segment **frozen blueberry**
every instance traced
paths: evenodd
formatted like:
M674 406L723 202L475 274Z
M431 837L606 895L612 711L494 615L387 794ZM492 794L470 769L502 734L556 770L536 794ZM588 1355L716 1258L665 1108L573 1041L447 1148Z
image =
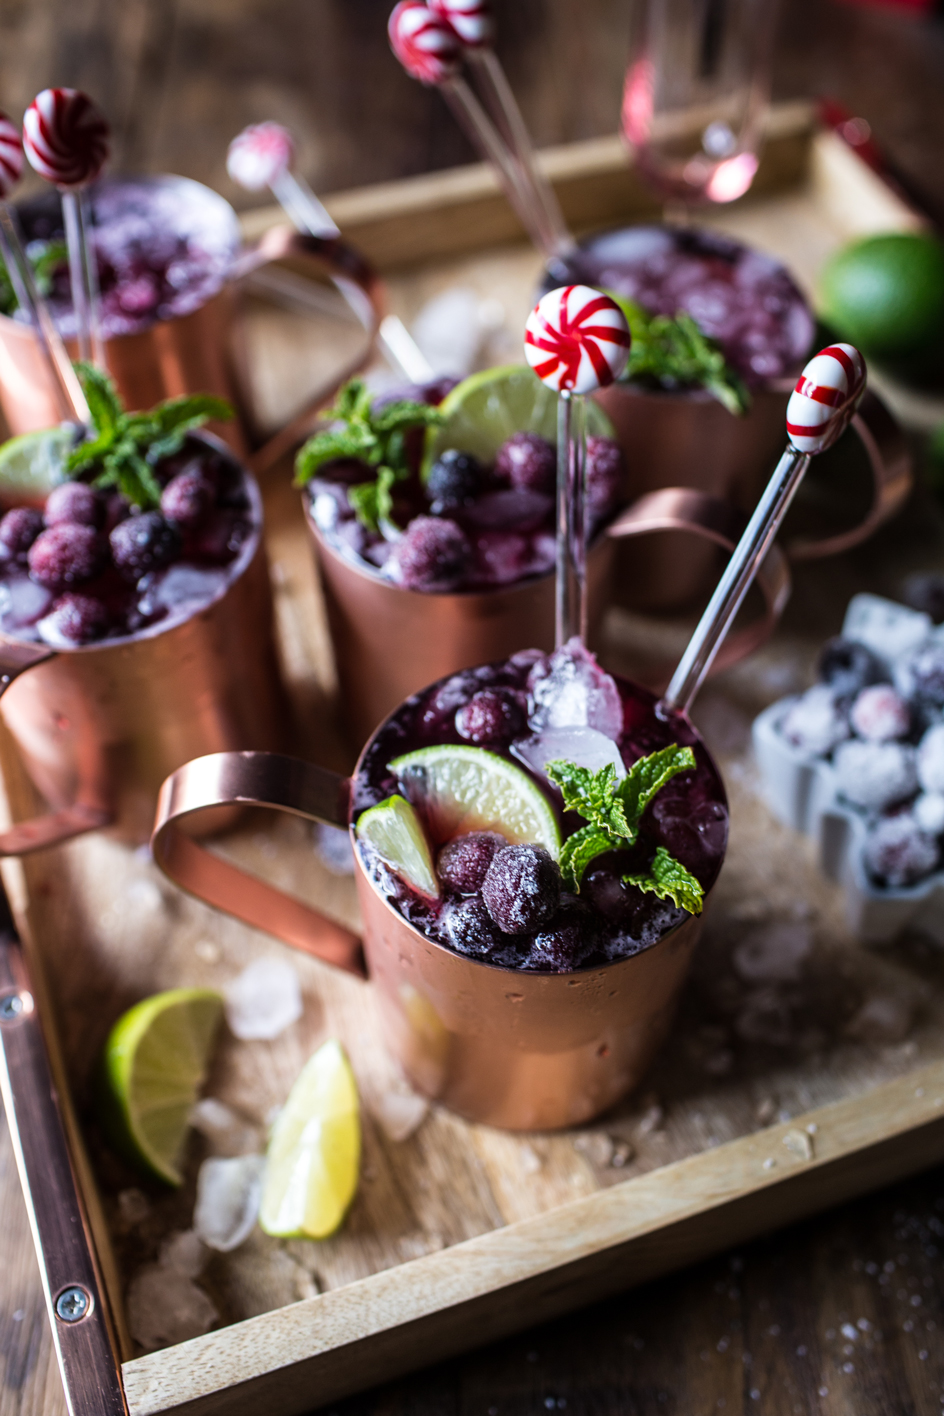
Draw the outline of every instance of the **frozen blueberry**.
M490 916L502 931L509 934L527 933L549 922L557 912L560 903L561 879L559 867L545 848L532 845L510 845L497 852L490 865L482 889L482 896Z
M908 661L903 669L901 686L909 696L917 700L919 704L937 709L944 708L944 644L932 643L917 651Z
M47 529L39 535L29 550L28 561L32 577L47 589L64 590L93 578L103 569L107 561L107 542L93 527L72 523L62 523Z
M215 489L198 470L184 471L169 482L162 493L160 507L165 518L187 528L195 527L207 516L214 502Z
M0 521L0 558L9 559L25 556L36 539L44 528L44 518L40 512L31 508L21 507L7 512Z
M817 755L826 755L850 735L842 700L830 685L816 684L790 706L780 723L781 732L791 744L802 751Z
M887 681L889 676L882 662L864 645L852 640L839 637L827 641L820 654L818 665L818 675L821 681L829 686L838 696L852 696L871 684Z
M454 449L448 449L432 465L427 483L427 491L434 513L461 507L474 500L483 489L483 468L473 455Z
M573 899L563 904L556 917L547 925L535 933L528 959L528 967L555 972L568 972L578 968L592 955L598 951L601 945L600 926L593 912L584 902Z
M99 530L105 525L106 502L93 488L82 482L68 481L53 489L46 500L44 511L46 526L70 523L87 525Z
M924 791L934 793L944 793L944 724L938 723L928 729L922 738L917 751L917 768L918 778Z
M906 701L891 684L876 684L863 689L856 698L850 711L850 722L853 729L859 736L871 741L885 741L902 737L908 733L910 725L910 712Z
M914 883L930 873L938 864L939 850L934 839L922 829L910 814L904 813L881 820L869 834L864 847L865 862L870 874L878 880L892 888L900 888Z
M442 882L461 894L475 895L481 888L494 855L508 844L504 837L495 832L472 832L455 838L441 849L437 862L437 874Z
M463 901L443 914L441 924L444 941L458 953L481 958L494 949L499 942L499 936L494 923L480 898L475 897Z
M107 607L102 601L91 596L70 591L59 598L50 615L45 618L44 623L52 633L49 637L59 636L73 643L82 644L102 638L110 628L110 617Z
M455 726L460 736L475 744L508 741L524 731L525 719L523 709L512 693L500 690L484 690L475 694L469 702L456 711Z
M625 474L625 466L621 449L617 443L611 439L599 436L589 436L587 440L586 483L587 504L591 520L601 520L617 507L622 497Z
M914 748L897 742L869 742L850 740L838 746L834 759L838 787L847 800L870 811L881 811L913 795L918 785Z
M180 533L159 511L149 511L127 519L114 528L109 537L113 559L121 574L130 581L136 581L142 576L172 562L180 552Z
M512 487L553 495L556 486L557 464L556 452L553 446L537 434L529 432L519 432L512 435L500 448L495 461L495 474L501 481L510 482Z
M445 592L456 588L465 576L471 556L471 547L462 529L453 520L428 516L418 516L412 520L393 551L388 563L394 575L406 588L428 592Z

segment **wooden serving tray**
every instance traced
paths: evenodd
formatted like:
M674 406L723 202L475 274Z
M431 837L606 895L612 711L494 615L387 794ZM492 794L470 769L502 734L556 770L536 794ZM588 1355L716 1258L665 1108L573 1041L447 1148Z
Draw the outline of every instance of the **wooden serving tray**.
M840 891L817 874L808 841L777 824L759 801L748 742L752 715L807 680L817 645L838 627L848 596L863 587L894 594L903 573L939 560L944 524L935 507L919 503L861 553L799 569L794 604L772 645L704 691L696 716L723 769L732 801L732 842L674 1032L644 1089L594 1125L551 1135L512 1135L469 1124L434 1106L408 1138L393 1141L384 1120L403 1085L382 1048L371 989L181 896L146 857L96 835L2 868L5 881L48 995L42 1009L60 1089L74 1099L83 1139L70 1116L78 1165L124 1350L123 1384L131 1416L173 1412L297 1413L638 1282L944 1159L944 960L918 939L878 955L860 948L844 929ZM268 1119L313 1049L328 1036L339 1036L350 1054L363 1100L364 1154L360 1191L341 1233L323 1243L273 1241L257 1231L233 1254L208 1253L197 1281L220 1314L213 1331L181 1341L168 1311L164 1345L145 1353L128 1330L126 1301L169 1237L191 1226L196 1170L213 1146L193 1132L181 1192L149 1187L104 1147L89 1100L95 1060L113 1019L139 997L175 985L222 986L260 954L290 957L302 980L305 1016L274 1042L222 1041L207 1088L244 1122L243 1149L262 1148ZM472 168L340 197L327 205L386 271L393 308L409 318L432 293L460 282L503 301L509 340L520 335L540 262L515 236L488 172ZM855 231L912 225L914 218L832 137L814 134L804 108L775 112L763 180L752 199L709 215L713 223L777 253L809 284L826 254ZM264 490L280 641L300 724L298 752L343 770L351 764L337 731L330 646L297 493L282 468ZM322 866L304 823L252 818L218 848L354 926L353 884ZM547 161L576 227L629 218L640 211L640 192L614 139L551 155ZM271 359L268 418L288 412L310 330L262 305L252 314L251 345ZM603 659L617 672L638 673L648 653L683 642L684 625L653 625L611 610ZM27 1409L62 1410L47 1393L48 1369L40 1362L18 1391L0 1387L0 1416ZM10 818L31 815L36 802L9 742L0 742ZM8 1273L21 1261L5 1233L0 1249ZM4 1203L14 1181L0 1172Z

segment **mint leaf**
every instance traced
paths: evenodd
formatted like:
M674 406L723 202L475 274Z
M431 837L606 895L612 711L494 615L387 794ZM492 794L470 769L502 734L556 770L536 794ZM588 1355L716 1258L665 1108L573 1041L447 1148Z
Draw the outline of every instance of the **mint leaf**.
M587 866L599 855L614 850L618 845L608 833L591 824L579 829L566 839L562 848L559 861L563 882L567 888L577 893Z
M618 795L625 807L630 828L633 832L633 840L640 820L650 802L668 781L678 774L696 768L696 759L691 748L673 744L665 748L637 760L617 788Z
M328 429L318 433L308 440L300 451L296 460L295 486L303 486L314 477L324 464L339 459L357 459L369 464L380 456L377 442L368 429L355 425L350 427Z
M717 342L705 335L695 320L686 311L678 311L674 319L661 315L651 315L639 305L611 290L605 291L621 308L630 326L631 344L629 359L623 377L625 381L650 380L665 388L702 386L735 416L745 415L751 405L750 393L738 374L728 365Z
M390 467L380 467L375 481L358 484L348 489L349 501L359 520L371 531L378 531L382 522L391 520L393 500L390 490L399 477Z
M628 875L623 877L623 883L635 886L645 892L655 893L659 899L671 898L676 905L694 914L701 914L703 907L704 891L699 881L662 846L658 846L648 875Z
M75 367L88 404L94 428L100 436L106 436L114 432L123 413L123 409L113 381L108 375L91 364L77 363Z

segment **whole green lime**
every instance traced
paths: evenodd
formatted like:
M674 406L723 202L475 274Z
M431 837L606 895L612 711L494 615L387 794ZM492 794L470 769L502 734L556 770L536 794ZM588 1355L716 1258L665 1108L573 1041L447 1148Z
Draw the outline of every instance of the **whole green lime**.
M856 345L865 355L894 362L938 353L944 337L944 245L931 236L914 233L894 233L861 239L845 247L826 264L820 282L820 313L842 338Z

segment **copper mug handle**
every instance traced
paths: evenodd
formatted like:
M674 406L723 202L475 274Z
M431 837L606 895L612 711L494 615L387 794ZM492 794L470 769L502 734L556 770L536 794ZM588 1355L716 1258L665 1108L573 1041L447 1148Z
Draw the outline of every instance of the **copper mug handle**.
M328 963L363 978L367 976L360 936L295 898L212 853L179 828L180 820L214 807L240 805L279 810L317 822L346 827L350 780L322 767L280 754L258 751L213 753L190 761L167 777L160 791L151 846L156 863L178 886L207 904Z

